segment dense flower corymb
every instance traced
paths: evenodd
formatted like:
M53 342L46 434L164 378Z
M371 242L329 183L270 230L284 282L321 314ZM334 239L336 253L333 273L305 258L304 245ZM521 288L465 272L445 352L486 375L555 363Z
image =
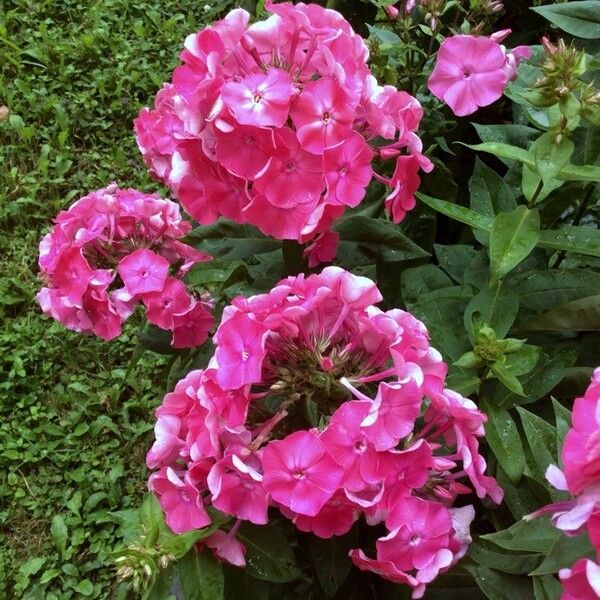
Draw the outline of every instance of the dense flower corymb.
M148 320L159 327L173 332L172 346L180 348L197 346L206 339L213 320L209 305L191 295L181 278L196 262L210 260L209 256L179 241L191 228L189 223L181 219L178 205L155 194L150 195L131 189L119 189L114 183L80 199L56 217L54 226L41 242L39 262L41 276L46 284L37 295L43 311L70 329L92 333L106 340L112 339L120 334L123 321L130 316L140 300L145 306Z
M505 30L488 37L471 35L456 35L448 38L443 41L438 52L436 64L428 82L428 87L433 94L447 104L457 116L464 116L473 113L480 107L490 105L501 97L508 82L516 77L516 69L521 59L531 57L531 50L523 45L508 52L500 43L511 31Z
M170 495L161 503L176 530L184 530L193 518L199 518L201 505L211 505L235 518L265 525L274 508L302 530L324 538L346 534L361 516L367 525L379 528L380 536L372 550L353 549L350 556L357 566L411 586L415 598L421 597L427 584L463 556L470 541L468 530L474 515L473 507L451 508L458 495L471 492L470 482L479 497L489 496L498 503L503 494L493 479L484 474L485 462L477 451L485 419L472 402L445 388L446 367L437 351L430 347L424 324L402 310L383 311L375 306L382 298L374 282L332 266L315 275L285 278L268 293L247 298L238 297L226 308L214 339L217 348L205 371L192 371L164 400L157 412L156 441L147 456L148 467L157 469L150 479L150 489L161 498L165 488ZM185 491L191 485L202 499Z
M420 167L428 171L433 166L422 154L422 145L416 133L423 112L416 98L389 85L380 86L369 70L367 46L340 14L314 4L266 2L265 7L271 14L267 20L249 24L250 15L242 9L233 10L224 19L187 38L181 57L183 62L156 97L154 110L143 109L134 123L138 145L151 172L170 187L186 209L200 223L210 223L220 215L241 222L248 222L277 239L299 239L302 243L329 234L331 223L349 207L356 207L365 196L366 187L374 176L394 190L395 207L388 210L397 223L414 205L414 182ZM397 170L393 181L374 173L372 164L376 158L404 159L414 157ZM406 180L411 193L399 194L397 189ZM336 238L327 237L329 247Z

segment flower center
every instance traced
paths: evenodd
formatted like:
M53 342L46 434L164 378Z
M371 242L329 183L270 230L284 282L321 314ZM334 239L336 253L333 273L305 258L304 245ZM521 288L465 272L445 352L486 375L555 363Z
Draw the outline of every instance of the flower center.
M298 480L301 480L305 478L305 473L302 469L296 468L292 471L292 473L293 477Z
M465 71L464 74L464 79L467 80L471 79L471 73L469 71Z
M363 440L359 440L355 442L354 448L357 453L362 453L366 450L366 444Z
M241 353L241 357L243 361L247 361L250 355L249 351L247 349L243 349Z
M285 163L284 167L286 171L290 172L295 170L296 168L296 164L293 160L289 160Z
M322 119L324 123L328 123L331 119L331 114L329 111L325 111L322 116Z
M411 536L409 540L409 544L413 546L420 544L421 538L420 536L415 534L416 535Z
M255 104L259 104L262 100L262 96L258 93L255 93L253 97L253 101Z
M149 271L146 269L142 269L144 270L140 271L140 276L143 278L147 278L149 275Z

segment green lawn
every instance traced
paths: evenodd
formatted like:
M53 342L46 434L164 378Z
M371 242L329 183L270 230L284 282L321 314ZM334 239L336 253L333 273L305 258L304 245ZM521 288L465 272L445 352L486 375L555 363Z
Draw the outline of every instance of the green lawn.
M115 579L108 555L120 542L117 512L137 506L147 483L144 456L150 442L154 407L160 402L163 386L160 356L146 355L127 381L126 370L135 345L136 323L130 324L121 338L110 344L72 333L42 316L34 298L37 288L37 244L57 212L78 197L115 179L121 185L156 191L157 187L147 176L132 133L132 121L142 104L147 103L173 68L185 37L226 3L179 2L174 0L99 0L91 3L73 0L8 0L0 4L0 106L8 107L11 116L0 121L0 318L3 325L0 335L1 368L0 383L0 586L5 598L110 598Z

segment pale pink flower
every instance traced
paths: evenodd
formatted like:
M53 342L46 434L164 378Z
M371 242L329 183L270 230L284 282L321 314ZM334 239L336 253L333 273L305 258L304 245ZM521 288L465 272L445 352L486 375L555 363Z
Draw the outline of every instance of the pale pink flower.
M292 108L290 114L296 128L299 140L303 148L316 154L322 154L325 148L335 145L343 141L351 129L355 111L349 96L339 84L333 79L324 78L319 80L309 82L305 87Z
M506 58L499 44L494 40L483 36L463 35L455 35L444 40L438 51L436 64L428 82L429 89L437 97L447 103L457 116L464 116L475 112L477 108L491 104L501 97L507 82L504 70Z
M166 523L174 533L182 533L208 526L211 521L204 508L202 500L196 487L182 480L170 466L151 477L149 483L149 488L157 494L161 506L166 515Z
M292 80L288 72L275 68L269 68L266 73L249 74L239 82L231 81L224 85L221 93L223 101L240 124L261 127L268 126L283 127L287 119L290 105L292 90Z
M332 147L326 148L323 154L323 168L328 191L326 201L332 204L339 204L351 207L357 206L365 196L367 187L371 180L373 171L371 165L373 158L373 152L364 140L362 136L353 131L344 142Z
M270 442L265 449L262 456L263 470L263 486L276 501L297 513L309 516L315 516L336 491L344 474L344 470L328 453L325 445L315 434L307 431L297 431L283 439Z

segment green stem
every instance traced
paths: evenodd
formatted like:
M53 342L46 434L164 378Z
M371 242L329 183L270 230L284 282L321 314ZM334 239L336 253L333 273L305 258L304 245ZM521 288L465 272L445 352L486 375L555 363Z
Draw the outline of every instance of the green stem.
M589 185L582 201L573 220L572 225L577 226L585 215L589 207L590 202L596 185ZM561 250L557 257L553 268L558 268L563 261L566 256L566 250Z
M535 206L536 201L543 188L543 182L544 181L540 180L535 190L533 195L529 201L528 204L528 208L531 209Z
M295 240L282 240L282 246L283 260L287 275L296 275L308 270L308 265L306 260L303 255L303 247Z

